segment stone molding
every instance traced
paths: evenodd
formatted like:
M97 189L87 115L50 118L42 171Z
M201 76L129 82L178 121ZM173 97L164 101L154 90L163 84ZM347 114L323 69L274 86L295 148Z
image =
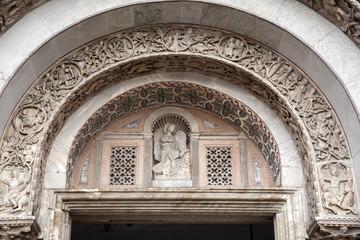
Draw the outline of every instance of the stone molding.
M332 217L334 218L317 219L312 226L309 227L308 233L311 239L317 239L315 240L321 239L336 240L342 239L347 240L345 239L354 240L360 238L360 222L358 218L340 218Z
M40 228L36 221L34 216L28 216L30 217L23 216L25 217L16 217L0 218L0 238L3 239L29 239L36 240L40 233Z
M49 222L48 229L55 229L51 234L58 239L67 240L64 236L69 235L65 232L57 229L65 229L70 215L73 222L89 223L95 219L99 222L106 221L125 223L131 221L154 222L158 221L172 223L184 222L199 223L223 223L256 222L267 220L274 218L276 240L292 240L305 239L306 234L301 220L302 216L301 210L295 206L301 205L301 195L298 189L201 189L184 189L158 190L151 189L147 190L126 190L119 192L115 192L91 190L79 190L55 191L53 194L58 206L55 210L59 215L60 221ZM298 224L287 224L290 222L298 222Z
M51 143L67 117L75 109L89 96L103 87L121 80L158 71L160 69L167 71L193 71L216 76L249 90L269 104L278 113L293 136L304 162L304 173L307 180L307 193L311 217L338 214L326 212L324 207L329 201L338 208L337 212L348 214L343 204L331 189L319 181L320 167L325 162L337 161L347 165L346 160L350 160L347 170L352 175L350 154L344 134L337 116L324 96L309 78L298 68L280 55L256 42L234 34L216 29L193 26L174 25L131 29L108 36L90 43L64 57L40 77L24 96L13 115L2 140L1 161L1 180L8 181L11 170L23 166L30 166L21 169L23 175L31 174L32 178L31 184L24 182L15 184L21 189L14 200L4 207L7 212L17 209L20 198L25 199L27 204L18 211L9 215L30 215L37 209L41 187L46 156ZM356 207L357 200L351 178L345 181L347 192L353 195L346 204L350 207ZM325 193L328 198L321 198ZM340 191L340 185L335 187Z
M327 0L298 0L314 10L318 12L332 22L352 40L360 48L360 3L356 0L335 0L331 1ZM27 13L50 0L3 0L0 4L0 35L7 30Z

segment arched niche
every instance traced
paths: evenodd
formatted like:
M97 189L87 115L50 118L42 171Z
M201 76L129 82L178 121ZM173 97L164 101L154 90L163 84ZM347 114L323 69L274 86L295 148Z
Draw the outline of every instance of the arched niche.
M226 188L231 187L244 188L281 186L279 147L264 121L250 108L237 100L228 98L216 91L194 84L162 82L155 84L141 86L136 89L131 89L132 94L127 94L128 100L137 99L145 90L149 93L143 100L149 101L149 105L138 110L136 106L131 106L124 117L113 116L109 121L104 120L102 125L96 123L97 119L105 117L125 104L117 99L123 99L125 95L120 95L108 102L94 113L79 130L72 144L67 172L70 189L92 189L97 188L101 190L131 188L160 187L187 187L204 188L219 187ZM173 172L167 176L160 174L159 182L153 169L156 163L154 156L161 153L156 145L160 143L157 134L164 135L166 124L174 124L176 131L182 131L186 138L183 143L190 162L191 175L181 174L183 170L181 156L174 159L174 164L179 162L179 166L174 166ZM233 104L228 110L234 112L227 116L219 111L204 108L205 104L226 103ZM200 99L211 94L212 98L199 100L198 103L185 101L190 93L196 94ZM168 92L163 103L156 102L154 93L160 90ZM230 120L236 116L237 112L242 112L242 118L237 120ZM269 158L267 151L274 152L274 159ZM256 131L251 128L255 125L260 126ZM177 105L170 97L182 103ZM96 132L91 128L96 124ZM255 135L261 136L259 140ZM121 169L121 165L127 166Z

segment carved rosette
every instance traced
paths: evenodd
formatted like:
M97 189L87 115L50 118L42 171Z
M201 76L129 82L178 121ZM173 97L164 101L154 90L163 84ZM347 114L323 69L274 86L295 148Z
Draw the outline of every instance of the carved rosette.
M146 27L122 31L92 42L83 47L72 52L59 61L42 75L24 96L13 115L1 142L1 181L8 181L11 169L15 169L23 175L24 181L12 184L18 185L19 193L14 193L13 202L3 197L10 192L9 188L3 189L1 198L7 202L1 214L18 208L20 199L23 195L32 200L38 200L36 191L42 188L35 184L30 187L26 176L31 175L34 183L40 184L43 172L42 166L51 142L67 117L89 95L97 91L102 87L130 77L152 73L161 69L167 71L193 71L217 76L247 89L270 104L288 127L304 160L305 174L307 178L307 193L312 217L318 214L337 215L342 211L330 211L327 205L332 197L324 198L329 191L323 183L325 163L340 162L350 175L352 167L342 160L350 160L350 154L344 134L339 121L326 99L310 79L293 64L275 52L254 41L231 33L203 27L174 25L170 27ZM24 203L20 210L12 214L32 213L33 209L28 207L33 205ZM354 187L348 181L346 185L349 192L354 193ZM347 214L357 213L357 206L353 205L354 210ZM132 103L123 105L124 109Z

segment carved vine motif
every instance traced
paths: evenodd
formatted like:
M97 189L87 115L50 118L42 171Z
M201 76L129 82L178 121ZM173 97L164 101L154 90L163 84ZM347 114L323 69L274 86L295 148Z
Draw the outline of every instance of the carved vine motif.
M233 34L210 29L192 26L176 26L166 27L162 26L128 30L111 35L91 43L69 54L43 74L40 78L26 94L17 109L2 141L0 166L5 170L5 167L28 166L28 171L36 180L43 171L40 160L45 158L52 139L60 128L63 121L83 99L79 98L70 103L69 98L74 98L74 93L89 81L90 87L82 92L83 96L90 94L112 81L120 81L120 77L105 77L97 84L90 84L91 78L108 69L123 64L124 68L116 70L123 79L138 74L146 74L165 67L169 71L187 71L192 70L218 76L234 83L239 82L248 89L269 103L277 112L290 129L302 156L306 155L311 163L310 170L314 171L317 165L314 161L320 162L344 160L350 158L346 141L338 119L323 95L307 77L291 63L276 53L251 40ZM126 65L130 58L148 58L157 56L145 65L144 60ZM158 60L160 55L172 57L175 61L168 63ZM224 64L217 64L216 61L225 62L236 70L227 70ZM33 185L29 197L35 198L34 190L42 189ZM193 56L188 62L179 60L187 55ZM61 112L56 109L62 108L67 104L73 106ZM203 60L196 62L195 57L206 59L212 58L212 62ZM240 79L239 75L248 77L257 81ZM131 102L125 103L123 108L130 108ZM315 191L319 188L317 181L314 181ZM319 208L319 203L312 203L315 208ZM277 94L271 94L267 87L273 90ZM1 179L5 179L7 174L2 174ZM229 113L225 105L224 114ZM314 194L312 189L308 188L309 193ZM7 211L14 207L8 206ZM316 195L313 200L320 198ZM259 79L264 82L258 84ZM56 115L56 121L52 122ZM311 137L311 143L307 136ZM30 185L26 182L26 188Z

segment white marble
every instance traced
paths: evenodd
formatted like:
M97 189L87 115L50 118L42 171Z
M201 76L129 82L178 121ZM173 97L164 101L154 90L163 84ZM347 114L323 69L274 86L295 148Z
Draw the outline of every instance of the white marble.
M77 3L76 0L52 0L40 7L35 9L33 13L44 23L55 33L60 31L79 21L84 18L84 15Z
M28 57L39 47L53 35L53 33L50 28L43 23L32 11L25 16L21 20L21 24L16 24L12 27L0 37L0 70L2 77L6 79L6 85L9 80L15 73L15 72Z
M157 188L175 188L182 187L180 188L187 187L192 187L192 180L153 180L152 183L152 187Z
M275 14L275 16L272 22L281 27L288 30L288 32L294 35L307 45L312 46L319 42L333 30L337 27L316 12L310 9L305 5L297 1L291 0L285 0L281 6Z
M360 51L358 47L354 45L352 41L337 28L316 44L315 44L313 49L327 64L331 68L344 84L347 84L354 81L360 81L359 77L360 75ZM359 109L360 105L357 105Z
M64 189L66 186L66 173L48 173L45 175L44 186L47 189L55 189L59 188L60 189Z

